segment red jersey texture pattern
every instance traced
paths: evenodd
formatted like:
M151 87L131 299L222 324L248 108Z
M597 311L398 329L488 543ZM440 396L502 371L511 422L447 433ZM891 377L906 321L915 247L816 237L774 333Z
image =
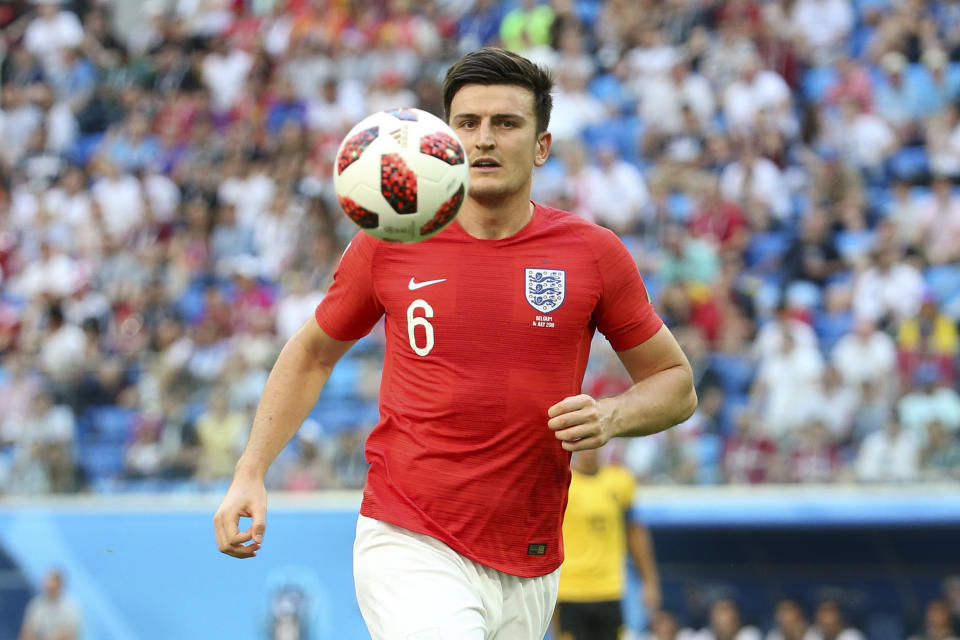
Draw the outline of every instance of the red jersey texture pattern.
M360 513L436 538L470 559L512 575L531 577L552 572L563 560L561 528L570 477L569 457L547 425L547 409L563 398L580 393L592 336L598 328L618 351L632 348L653 336L662 324L652 306L633 258L614 233L565 212L536 205L530 222L515 235L501 240L479 240L466 233L456 221L437 236L416 244L387 243L358 232L342 257L329 291L315 312L320 327L333 338L346 341L364 337L385 314L386 349L380 393L380 420L368 438L365 451L370 466Z

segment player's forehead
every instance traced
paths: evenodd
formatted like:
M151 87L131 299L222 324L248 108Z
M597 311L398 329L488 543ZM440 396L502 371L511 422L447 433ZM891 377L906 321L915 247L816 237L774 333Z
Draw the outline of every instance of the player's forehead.
M458 90L451 100L450 111L451 120L466 115L485 117L492 116L514 115L531 120L535 119L534 96L532 90L522 86L510 84L466 84Z

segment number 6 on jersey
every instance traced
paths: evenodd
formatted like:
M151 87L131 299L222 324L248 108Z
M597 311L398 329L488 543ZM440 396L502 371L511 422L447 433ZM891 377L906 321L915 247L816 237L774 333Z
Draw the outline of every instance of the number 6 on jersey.
M427 318L433 318L434 314L433 308L424 299L416 299L408 306L407 313L407 321L409 342L411 347L416 354L420 356L427 356L434 346L434 333L433 326L428 322ZM425 337L425 344L422 348L418 345L415 330L417 326L423 326ZM421 316L414 315L416 309L423 309L425 315Z

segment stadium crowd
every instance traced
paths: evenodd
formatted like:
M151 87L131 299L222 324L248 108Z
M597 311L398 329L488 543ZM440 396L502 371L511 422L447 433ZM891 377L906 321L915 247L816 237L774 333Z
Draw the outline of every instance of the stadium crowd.
M331 162L343 134L368 112L411 105L441 114L439 80L453 58L480 45L501 44L551 67L557 79L553 120L554 156L535 178L535 198L615 229L635 255L656 306L684 346L696 372L701 406L693 418L665 434L621 443L613 452L642 480L654 483L907 482L960 479L960 396L957 391L960 233L960 10L954 2L902 0L556 0L541 2L365 0L147 0L139 28L121 32L108 0L34 0L0 5L0 365L0 492L31 493L159 488L190 491L224 487L246 435L267 374L282 342L312 313L354 228L332 197ZM270 486L293 491L363 485L363 438L374 423L382 334L375 330L343 359L308 422L271 470ZM584 386L589 394L615 393L627 385L616 358L599 343Z

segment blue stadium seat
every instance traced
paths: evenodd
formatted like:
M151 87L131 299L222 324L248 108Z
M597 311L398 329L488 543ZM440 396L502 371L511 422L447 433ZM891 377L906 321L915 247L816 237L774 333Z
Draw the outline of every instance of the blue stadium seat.
M775 231L753 233L745 252L746 265L751 268L759 267L765 269L779 264L780 260L790 245L791 239L787 233Z
M722 382L726 395L731 397L748 392L755 372L755 366L752 360L744 353L735 354L715 352L710 355L710 366L716 370Z
M90 413L93 441L99 443L108 443L125 444L132 434L137 414L134 410L122 407L106 406L93 409Z
M813 327L820 340L820 347L825 354L829 354L840 338L853 330L853 315L851 311L838 313L815 312L813 316Z
M817 103L823 100L827 90L833 82L835 82L838 76L836 69L829 67L813 67L804 72L801 81L801 90L802 94L808 101Z
M920 145L913 145L904 147L893 154L889 160L889 170L893 177L911 181L919 179L926 175L929 171L929 164L925 146Z
M124 467L124 456L125 450L123 444L111 443L88 443L81 446L79 450L79 462L90 480L105 478L116 478L122 474Z
M688 194L681 192L671 192L667 198L667 208L672 220L682 222L687 222L692 214L694 207L694 201Z
M960 266L949 264L928 267L924 273L924 278L931 291L939 303L944 303L950 300L955 296L960 294Z

